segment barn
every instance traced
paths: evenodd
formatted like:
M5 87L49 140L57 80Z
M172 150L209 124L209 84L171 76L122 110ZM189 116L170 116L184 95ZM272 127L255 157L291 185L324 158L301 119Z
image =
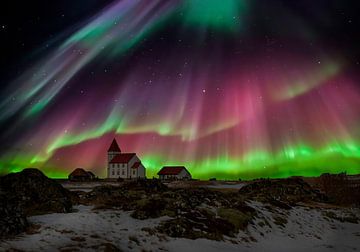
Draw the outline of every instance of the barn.
M192 179L192 177L189 171L183 166L165 166L158 172L159 178L159 179L164 180L188 180Z
M72 181L90 181L95 179L95 175L91 172L90 171L86 171L82 168L76 168L74 171L69 174L68 179Z

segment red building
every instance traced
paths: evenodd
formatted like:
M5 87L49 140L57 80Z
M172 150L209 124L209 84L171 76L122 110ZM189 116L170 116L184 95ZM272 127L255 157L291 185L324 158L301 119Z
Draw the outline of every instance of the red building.
M165 166L158 172L159 178L159 179L164 180L190 180L192 177L189 171L183 166Z

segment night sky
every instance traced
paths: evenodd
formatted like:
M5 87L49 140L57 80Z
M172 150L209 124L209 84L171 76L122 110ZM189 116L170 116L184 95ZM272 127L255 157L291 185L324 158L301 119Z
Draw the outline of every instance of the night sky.
M326 172L360 173L360 57L359 12L355 1L325 0L266 0L127 0L107 1L91 0L63 1L39 1L9 1L1 7L0 26L1 45L0 70L0 173L22 170L26 167L38 167L51 177L64 177L76 167L84 167L102 177L106 174L106 151L114 136L124 152L136 152L146 167L148 177L152 177L164 165L185 165L196 178L228 178L285 177L295 175L313 176Z

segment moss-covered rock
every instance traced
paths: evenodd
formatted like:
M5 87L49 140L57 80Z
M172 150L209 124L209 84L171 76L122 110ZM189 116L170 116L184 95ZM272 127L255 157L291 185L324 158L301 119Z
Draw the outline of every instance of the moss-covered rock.
M131 215L133 218L140 219L157 218L163 215L163 211L165 208L166 204L163 200L154 198L149 198L151 199L143 199L136 201L136 206L135 210Z
M244 230L251 221L252 220L252 216L251 214L242 212L236 209L223 208L219 208L217 214L222 218L226 220L230 223L234 225L237 231L240 230Z
M22 172L9 174L0 178L0 189L7 194L13 196L14 200L18 201L27 216L55 212L70 212L72 209L71 193L54 180L50 179L43 174L40 170L31 168L32 169L24 169Z
M240 194L252 199L264 202L270 203L278 207L285 208L291 208L292 205L295 205L299 202L315 201L318 202L325 202L328 200L326 196L313 188L301 178L290 178L286 179L263 179L255 181L241 188L239 191Z

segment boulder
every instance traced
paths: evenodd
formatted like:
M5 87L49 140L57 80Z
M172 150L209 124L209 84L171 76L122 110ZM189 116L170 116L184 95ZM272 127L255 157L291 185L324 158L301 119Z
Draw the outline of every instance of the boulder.
M165 209L166 203L164 200L158 198L154 198L146 199L147 198L139 200L138 199L135 210L131 215L133 218L140 219L157 218L163 215L163 210Z
M325 195L320 193L312 187L301 178L290 178L286 179L264 179L255 181L239 189L239 193L247 197L254 198L258 200L265 200L270 203L274 203L276 206L284 208L289 208L288 204L293 205L299 202L313 201L320 202L325 202L327 199Z
M40 170L32 168L24 169L22 172L9 174L0 178L0 190L12 197L12 202L16 201L23 210L26 216L33 215L57 212L70 212L72 208L71 193L55 181L45 176Z
M19 202L10 197L4 192L0 190L0 238L4 238L12 236L20 233L25 231L28 226L27 220L22 208L19 203Z
M200 214L195 212L195 217L194 213L168 220L161 223L156 229L161 233L166 234L171 237L179 238L196 239L203 238L213 240L223 240L224 235L231 237L235 235L236 231L235 226L231 223L224 219L215 217L209 218L205 218Z

